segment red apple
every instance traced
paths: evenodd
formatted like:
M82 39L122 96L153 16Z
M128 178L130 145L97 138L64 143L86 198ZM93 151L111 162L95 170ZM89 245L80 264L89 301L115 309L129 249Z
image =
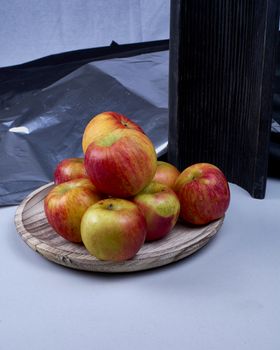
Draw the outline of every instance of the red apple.
M84 178L88 178L84 164L84 160L81 158L69 158L61 161L57 166L54 173L54 180L55 184L59 184L73 179Z
M89 179L74 179L57 185L49 192L44 201L44 208L47 219L49 223L57 233L66 239L73 242L81 242L80 225L82 217L88 207L105 197L98 193L94 185L90 181Z
M230 192L227 180L221 170L212 164L206 163L197 163L186 168L179 176L175 184L175 191L180 201L181 207L181 211L180 216L187 222L198 225L206 224L214 220L222 217L225 213L229 205L230 199Z
M128 260L135 256L142 246L144 242L146 234L146 224L144 216L138 207L133 203L127 200L110 198L98 202L87 209L82 219L81 226L81 234L83 243L90 254L101 260L120 261Z
M87 125L84 131L82 142L82 147L85 154L88 145L92 142L97 138L113 131L117 129L133 129L144 133L141 127L134 122L123 115L115 112L104 112L94 116L91 120Z
M134 195L140 191L153 179L156 169L156 155L154 147L152 143L146 135L135 130L122 129L118 129L99 138L88 146L85 156L85 164L86 170L91 180L99 191L115 197L120 197L124 198Z
M155 175L153 181L155 181L166 185L172 189L173 189L176 181L180 173L176 167L169 163L162 161L158 161L157 164L156 174Z
M167 235L172 229L176 223L180 212L180 204L178 199L175 193L167 186L163 184L152 181L152 182L133 198L134 203L136 203L141 210L145 217L147 224L147 231L146 240L148 241L157 240Z

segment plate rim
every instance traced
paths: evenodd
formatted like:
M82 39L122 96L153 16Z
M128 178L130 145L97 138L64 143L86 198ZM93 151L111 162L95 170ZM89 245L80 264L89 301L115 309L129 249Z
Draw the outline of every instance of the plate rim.
M168 249L163 252L156 252L151 259L158 259L159 264L155 262L149 266L141 267L130 270L128 266L139 263L140 264L144 264L149 258L149 253L142 252L142 253L138 255L139 251L133 259L128 260L121 262L101 261L87 253L90 259L85 262L83 257L80 253L74 252L63 252L56 247L49 245L44 241L33 236L31 232L27 231L23 221L22 215L26 206L31 199L39 193L54 185L54 182L50 182L37 188L24 198L17 208L15 213L14 220L17 232L25 243L33 250L52 262L75 269L84 270L94 272L107 272L111 273L118 272L133 272L151 269L169 264L182 259L194 253L199 250L209 242L219 231L224 221L225 215L223 217L203 226L205 230L193 239L195 241L191 244L186 246L187 242L183 245L177 246L171 253ZM83 267L74 265L77 260L77 264L82 262ZM85 268L85 265L89 265L93 265L92 268ZM210 233L206 236L207 228L209 228ZM205 238L199 239L199 238L202 234ZM54 258L50 257L49 255L54 255ZM34 205L38 204L41 200ZM152 242L147 244L153 244ZM126 265L128 268L124 268Z

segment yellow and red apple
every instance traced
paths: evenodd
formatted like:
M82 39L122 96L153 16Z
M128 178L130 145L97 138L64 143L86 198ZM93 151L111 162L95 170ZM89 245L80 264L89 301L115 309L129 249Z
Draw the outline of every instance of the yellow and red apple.
M162 161L158 161L157 163L157 167L155 175L153 181L155 181L166 185L172 189L173 189L176 181L180 173L178 169L173 165L167 162Z
M227 180L222 171L217 167L212 164L206 163L197 163L186 168L178 177L175 184L175 191L180 201L181 206L181 210L180 214L181 218L187 222L197 225L206 224L223 216L228 208L230 201L230 192Z
M147 227L144 216L138 207L134 203L123 199L110 198L98 202L87 209L81 221L81 234L83 243L90 254L101 260L118 261L123 261L133 258L141 248L145 240Z
M82 143L83 152L85 153L90 143L94 141L101 136L103 136L117 129L129 129L136 130L140 132L145 133L140 126L125 116L119 113L108 111L109 112L104 112L97 115L90 120L85 129L83 134Z
M72 242L81 242L80 224L83 215L90 205L91 206L100 200L105 197L98 193L94 185L90 181L89 179L75 179L56 185L48 194L44 200L44 209L48 221L55 231L64 238Z
M100 137L91 143L88 147L85 156L85 167L89 177L99 191L107 194L111 196L125 198L136 194L149 184L153 178L156 171L157 162L155 150L153 145L149 138L144 134L136 130L118 129Z
M153 181L132 199L136 203L143 213L147 223L147 231L146 240L151 241L160 239L167 235L172 229L176 223L180 212L180 204L178 199L174 191L167 186L157 182Z
M67 158L58 163L55 170L54 175L54 180L55 184L59 184L70 180L81 178L88 178L84 164L84 159L80 158Z

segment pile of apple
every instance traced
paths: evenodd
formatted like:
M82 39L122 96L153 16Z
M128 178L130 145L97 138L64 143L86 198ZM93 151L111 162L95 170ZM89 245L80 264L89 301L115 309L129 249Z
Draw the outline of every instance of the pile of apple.
M189 166L181 173L171 164L158 161L153 144L138 125L124 116L114 112L105 112L96 116L89 122L84 131L82 143L84 158L66 158L57 165L54 175L55 185L44 200L44 209L49 223L57 233L69 241L77 243L82 242L90 254L101 260L122 261L133 258L145 242L161 239L171 231L180 216L183 221L196 225L204 225L223 216L229 206L230 194L228 183L220 169L210 163L200 163Z

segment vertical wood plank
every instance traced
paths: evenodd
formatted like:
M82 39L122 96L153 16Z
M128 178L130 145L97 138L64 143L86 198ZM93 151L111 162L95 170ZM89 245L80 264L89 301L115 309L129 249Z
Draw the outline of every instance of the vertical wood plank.
M168 159L180 169L197 162L212 162L223 170L229 181L236 183L246 189L256 198L263 198L265 193L272 106L272 82L275 72L275 53L279 14L279 0L215 0L211 1L197 0L173 0L171 4L170 51L169 98L169 138Z

